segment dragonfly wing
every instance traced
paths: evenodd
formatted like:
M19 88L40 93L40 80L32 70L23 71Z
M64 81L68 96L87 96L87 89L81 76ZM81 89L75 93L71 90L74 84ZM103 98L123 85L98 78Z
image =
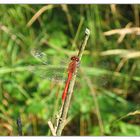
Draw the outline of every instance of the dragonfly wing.
M28 70L29 71L37 76L38 76L43 79L46 79L60 82L64 82L66 80L67 76L66 68L62 67L52 66L47 66L47 68L44 64L43 66L37 65L33 65L29 67Z
M38 61L44 64L49 64L49 62L47 56L44 52L34 49L31 50L31 55Z
M70 61L70 58L66 57L62 59L62 58L53 54L48 54L41 50L37 49L32 49L31 51L31 55L39 62L43 64L48 65L53 63L54 64L64 65L68 65Z

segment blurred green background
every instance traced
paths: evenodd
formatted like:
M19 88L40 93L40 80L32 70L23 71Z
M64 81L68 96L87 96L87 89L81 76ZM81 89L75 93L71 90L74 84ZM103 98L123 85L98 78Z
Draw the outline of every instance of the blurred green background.
M41 62L38 62L31 54L31 49L36 48L42 50L48 55L53 56L52 64L55 66L55 61L59 59L64 61L68 58L76 53L82 41L86 26L90 29L91 33L87 46L80 65L83 72L77 77L68 117L69 121L61 135L90 136L112 135L119 136L136 136L140 135L140 58L139 60L140 54L140 5L117 5L111 4L113 5L0 5L0 102L0 135L18 135L16 120L20 113L22 122L24 135L51 135L47 123L48 119L54 118L61 105L61 96L64 85L58 82L48 80L46 77L40 79L39 71L35 70L35 73L31 73L28 69L30 65L36 65L39 70Z

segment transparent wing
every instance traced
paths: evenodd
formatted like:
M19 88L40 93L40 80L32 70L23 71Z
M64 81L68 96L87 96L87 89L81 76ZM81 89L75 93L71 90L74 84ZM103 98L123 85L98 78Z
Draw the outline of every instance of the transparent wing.
M34 58L36 58L36 60L38 60L40 62L44 64L48 64L49 60L47 57L47 55L45 53L38 50L33 49L32 48L31 53Z
M49 55L44 52L40 50L34 49L32 49L31 52L31 54L35 59L37 63L33 64L32 63L28 70L38 76L42 78L49 79L47 80L60 81L65 81L67 76L67 67L69 63L65 64L64 65L64 61L60 61L59 57L57 57L53 55Z
M39 62L41 63L39 64L43 64L47 65L51 64L55 65L53 64L58 65L68 65L70 61L70 58L66 57L62 59L59 55L57 56L53 54L50 54L44 51L37 49L32 49L31 51L31 55Z
M67 78L67 74L66 67L60 67L51 65L45 66L47 65L33 65L29 67L28 70L29 71L36 75L37 76L38 76L43 79L54 80L52 81L59 82L64 82L66 79Z

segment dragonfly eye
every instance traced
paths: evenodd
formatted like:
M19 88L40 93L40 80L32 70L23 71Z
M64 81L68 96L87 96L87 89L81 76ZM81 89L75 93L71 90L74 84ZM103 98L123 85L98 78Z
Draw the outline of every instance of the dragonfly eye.
M73 56L72 55L71 60L75 60L75 56Z
M71 60L77 61L78 63L79 59L79 58L75 56L71 57Z

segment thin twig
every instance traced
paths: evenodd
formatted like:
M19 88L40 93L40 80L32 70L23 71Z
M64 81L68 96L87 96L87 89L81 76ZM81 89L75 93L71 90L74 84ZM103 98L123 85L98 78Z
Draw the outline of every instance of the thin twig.
M48 121L48 124L53 136L56 136L56 134L55 130L51 121Z
M116 29L104 32L105 37L106 36L115 35L113 34L118 34L121 36L119 37L117 42L120 43L121 43L127 34L131 34L140 35L140 28L138 27L133 27L129 28L128 26L130 25L128 24L129 25L124 28L120 29Z
M21 43L22 43L20 39L14 34L13 34L9 28L7 26L3 25L0 23L0 30L1 30L10 36L11 40L15 41L19 46Z
M27 24L27 27L29 27L39 18L41 14L45 12L45 11L53 8L55 6L53 5L45 5L47 6L43 6L39 11L38 10L36 14L35 12L35 14L30 20Z
M56 135L59 136L60 136L65 125L66 120L68 111L69 109L69 107L72 95L74 86L75 85L76 75L76 74L74 74L70 83L67 95L65 100L64 103L63 102L61 109L62 107L62 113L61 111L60 117L58 121L58 126L56 130ZM82 43L79 51L77 56L79 57L79 60L81 60L83 53L89 37L90 33L90 32L87 28L85 31L85 37ZM77 74L77 69L76 68L76 72Z
M114 127L112 126L117 123L117 122L126 118L130 116L140 115L140 111L138 110L136 110L136 111L128 113L129 114L124 115L113 121L110 127Z
M135 22L136 26L138 26L139 28L140 23L139 10L139 6L136 4L133 5L134 12Z
M117 55L122 58L131 59L139 58L140 56L140 51L135 50L131 50L119 49L112 49L114 50L109 50L101 52L100 55L101 56Z
M127 61L129 59L125 58L122 58L115 71L118 72L119 72L124 65Z
M116 4L111 4L110 6L111 10L114 15L118 15L117 14Z
M140 35L140 28L138 27L130 27L132 28L128 28L116 29L104 32L104 35L107 36L108 36L116 34L122 35L123 34L130 34L135 33L136 35Z
M74 33L74 28L73 27L71 14L69 12L68 6L65 4L61 4L61 6L66 15L68 21L68 25L70 29L71 34L73 37Z
M82 18L81 17L80 22L78 26L78 28L76 34L72 43L72 48L75 48L76 46L78 37L81 30L82 24L83 26L84 18Z

